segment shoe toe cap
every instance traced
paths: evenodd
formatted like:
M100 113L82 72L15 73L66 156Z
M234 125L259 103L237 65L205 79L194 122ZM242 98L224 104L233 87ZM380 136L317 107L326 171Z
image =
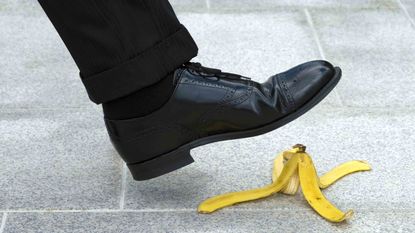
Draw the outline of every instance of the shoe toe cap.
M280 82L285 90L286 89L288 97L291 101L294 106L292 107L297 108L303 105L312 98L334 77L335 71L334 67L330 63L326 61L312 61L298 66L286 72L285 74Z

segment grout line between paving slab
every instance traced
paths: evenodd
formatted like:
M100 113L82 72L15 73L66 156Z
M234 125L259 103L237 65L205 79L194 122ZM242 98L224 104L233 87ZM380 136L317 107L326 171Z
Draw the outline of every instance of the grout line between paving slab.
M208 11L209 12L211 8L211 4L210 0L205 0L206 6L206 7Z
M0 210L4 212L2 222L5 224L8 213L66 213L168 213L170 212L175 213L182 212L184 213L189 212L193 212L197 213L196 208L183 208L179 209L122 209L124 210L116 209L102 209L80 210L44 210ZM273 209L255 208L245 209L241 208L237 209L222 209L220 212L274 212L301 212L311 210L313 209L304 207L305 208L287 209ZM415 213L415 209L381 209L368 208L366 209L357 209L358 212L386 212L395 212L399 211L407 213Z
M310 14L307 8L304 8L303 10L306 17L308 23L312 31L312 32L314 39L319 51L319 53L322 59L326 60L326 58L325 54L321 45L321 43L314 25L314 23Z
M184 208L182 209L88 209L83 210L79 209L72 209L50 210L29 210L31 209L25 210L26 209L18 210L4 210L5 213L122 213L135 212L139 213L144 212L142 213L163 212L190 212L197 211L194 209L188 209Z
M323 60L326 60L326 56L323 49L322 45L313 21L310 13L308 9L306 8L303 9L303 10L307 20L308 24L310 27L311 28L315 43L317 45L320 56ZM337 90L338 89L334 90L334 93L337 99L341 106L344 106L344 104Z
M404 13L413 27L415 27L415 23L414 18L413 20L405 6L401 1L402 0L397 0L398 4L399 5L401 9Z
M127 168L125 163L123 163L122 170L122 175L120 198L120 210L122 210L124 209L125 201L125 197L127 185L126 183L127 183L126 179L127 175Z
M3 233L5 228L7 217L8 213L6 212L7 213L3 213L2 219L0 227L0 233Z

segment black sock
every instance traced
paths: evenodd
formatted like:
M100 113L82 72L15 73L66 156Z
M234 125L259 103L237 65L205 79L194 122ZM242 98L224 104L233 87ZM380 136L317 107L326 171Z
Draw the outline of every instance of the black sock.
M143 116L151 113L158 109L166 103L172 94L175 86L173 82L174 77L173 72L157 83L153 85L140 90L127 96L103 104L103 108L104 114L107 118L115 120L134 118Z

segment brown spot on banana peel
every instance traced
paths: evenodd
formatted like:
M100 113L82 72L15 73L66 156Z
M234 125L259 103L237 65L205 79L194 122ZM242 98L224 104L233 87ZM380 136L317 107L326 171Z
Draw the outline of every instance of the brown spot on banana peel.
M327 200L322 193L319 187L317 174L313 163L310 156L302 152L301 161L299 164L299 169L300 183L302 190L304 196L310 205L319 215L328 220L332 222L339 222L344 221L347 217L351 216L351 211L343 212L336 207Z

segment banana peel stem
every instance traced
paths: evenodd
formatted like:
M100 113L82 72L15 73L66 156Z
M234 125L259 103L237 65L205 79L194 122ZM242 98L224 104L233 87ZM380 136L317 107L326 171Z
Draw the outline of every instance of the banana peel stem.
M198 208L198 213L206 214L214 212L220 209L240 203L265 198L279 192L290 195L295 195L301 186L303 194L307 201L314 210L324 218L332 222L341 222L352 217L354 211L343 212L328 201L322 193L321 190L331 185L346 175L362 171L368 171L372 169L367 162L356 160L347 162L340 165L331 170L322 176L318 178L315 167L310 156L305 151L306 146L296 145L294 148L283 152L279 154L274 161L272 176L272 183L261 188L238 192L234 192L220 195L210 198L202 202Z

